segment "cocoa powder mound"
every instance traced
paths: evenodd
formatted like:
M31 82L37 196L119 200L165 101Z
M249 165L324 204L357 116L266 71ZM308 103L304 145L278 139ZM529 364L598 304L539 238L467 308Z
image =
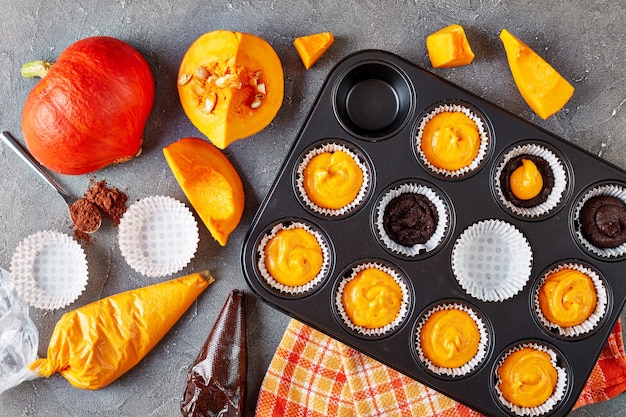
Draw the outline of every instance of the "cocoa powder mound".
M101 180L96 182L92 182L85 196L86 199L94 204L105 214L112 219L115 226L118 226L122 217L126 210L126 202L128 198L126 194L114 187L108 187L105 180Z
M93 203L84 198L80 198L69 207L71 218L76 228L81 231L87 233L97 230L101 222L101 215L99 210Z

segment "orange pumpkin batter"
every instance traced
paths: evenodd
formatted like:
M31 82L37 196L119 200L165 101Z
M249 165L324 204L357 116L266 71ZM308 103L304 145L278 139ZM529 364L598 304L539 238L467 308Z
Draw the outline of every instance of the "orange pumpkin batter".
M400 312L403 296L402 288L388 273L376 268L368 268L361 271L346 284L342 296L342 301L344 309L349 318L355 325L370 329L383 327L393 322Z
M469 166L478 154L481 142L479 131L475 122L462 112L449 112L445 111L437 114L427 122L423 130L421 142L421 148L428 161L435 167L451 171L455 171Z
M317 206L329 209L339 209L351 203L357 196L363 183L363 172L354 159L347 153L343 151L321 153L312 158L304 170L304 180L303 185L308 196Z
M315 236L306 230L299 228L280 230L276 235L269 240L264 250L266 267L271 276L278 282L284 285L292 287L304 285L316 277L319 273L322 267L324 259L321 247Z
M515 405L522 407L536 407L546 402L553 394L558 378L557 372L547 352L528 347L511 353L497 371L500 378L499 387L505 399Z
M510 181L511 190L515 196L521 200L529 200L537 196L542 191L543 185L543 179L541 174L535 163L527 159L522 159L522 166L519 167L511 174Z
M563 327L569 327L581 324L592 314L596 307L597 300L597 296L594 284L590 277L586 274L577 270L566 268L550 274L549 274L539 291L539 302L542 312L549 321Z
M446 368L458 368L469 362L477 353L480 340L480 334L477 324L466 311L452 308L435 312L429 316L421 329L420 340L423 353L435 366Z

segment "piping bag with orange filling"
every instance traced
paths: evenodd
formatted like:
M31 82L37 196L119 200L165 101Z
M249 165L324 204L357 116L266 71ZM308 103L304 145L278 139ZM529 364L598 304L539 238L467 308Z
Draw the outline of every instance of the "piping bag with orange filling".
M93 390L107 386L133 367L155 346L187 310L205 288L214 281L208 270L110 296L94 302L64 314L55 326L47 352L47 358L39 359L30 364L29 368L41 376L48 377L58 372L77 388Z
M181 401L181 412L184 417L243 417L245 401L247 380L247 353L245 299L245 293L240 290L233 290L229 296L207 339L189 372L186 386Z

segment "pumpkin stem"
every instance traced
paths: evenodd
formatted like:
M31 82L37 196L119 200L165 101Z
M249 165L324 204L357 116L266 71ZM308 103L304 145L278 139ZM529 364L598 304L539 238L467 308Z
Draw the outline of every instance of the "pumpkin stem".
M23 64L20 71L22 76L28 78L33 78L38 77L42 78L46 76L51 67L52 67L53 63L40 60L32 61Z

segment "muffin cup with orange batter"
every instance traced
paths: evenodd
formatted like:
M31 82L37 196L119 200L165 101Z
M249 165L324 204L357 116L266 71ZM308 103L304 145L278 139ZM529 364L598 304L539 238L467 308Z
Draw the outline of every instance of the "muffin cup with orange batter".
M415 332L415 346L418 359L430 372L436 375L456 378L466 376L477 370L485 358L489 348L490 339L487 324L476 311L465 303L458 302L441 303L426 311L424 315L418 320Z
M497 362L494 371L494 389L496 396L502 405L511 412L521 416L537 416L548 413L554 409L564 397L569 383L568 373L559 356L555 350L543 344L531 342L526 342L513 347L504 353Z
M360 336L375 337L387 335L398 329L407 317L410 306L410 297L408 283L406 279L399 271L387 264L377 261L356 264L347 270L338 280L334 294L334 306L339 320L346 329Z
M342 216L351 213L365 201L371 184L371 172L365 159L356 151L342 144L338 141L330 141L315 146L305 153L295 171L295 186L299 196L309 210L325 216Z
M329 272L331 259L330 249L320 231L311 225L301 221L287 221L277 223L263 236L258 246L257 254L258 258L257 267L261 277L269 287L287 295L300 295L309 293L324 281Z
M416 153L419 159L428 170L438 175L452 179L460 179L478 170L486 159L491 143L491 138L483 118L475 111L466 106L459 103L447 103L435 107L424 116L417 127L415 145Z
M534 309L540 322L549 330L557 332L561 337L576 337L588 333L596 328L605 315L608 301L607 290L599 274L595 270L580 263L568 262L559 265L547 271L537 283L534 293Z

